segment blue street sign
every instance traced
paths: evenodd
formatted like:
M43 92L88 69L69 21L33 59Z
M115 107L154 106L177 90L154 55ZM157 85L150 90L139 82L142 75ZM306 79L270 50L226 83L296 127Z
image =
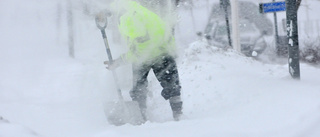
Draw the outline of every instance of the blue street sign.
M272 3L263 3L259 4L260 10L261 13L276 12L280 11L284 11L286 10L286 6L285 2L274 2Z

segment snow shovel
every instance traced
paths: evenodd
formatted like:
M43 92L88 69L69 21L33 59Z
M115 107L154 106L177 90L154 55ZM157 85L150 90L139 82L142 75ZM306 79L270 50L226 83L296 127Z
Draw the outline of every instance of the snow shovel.
M105 113L107 117L109 123L118 126L128 123L132 124L133 125L139 125L145 122L144 121L137 101L124 101L121 90L118 84L118 81L115 70L112 70L113 77L116 85L118 98L118 101L114 102L110 102L105 104ZM112 57L107 38L106 34L105 29L107 26L107 18L105 14L99 14L101 15L97 15L95 19L97 27L100 29L103 38L107 53L109 62L112 63L113 61Z

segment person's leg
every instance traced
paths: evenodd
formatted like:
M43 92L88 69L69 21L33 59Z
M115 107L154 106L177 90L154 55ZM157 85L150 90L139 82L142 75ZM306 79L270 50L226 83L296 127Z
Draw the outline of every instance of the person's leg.
M131 91L130 90L130 95L133 101L137 101L139 105L141 112L145 120L146 120L146 110L147 106L146 105L146 101L148 89L147 90L148 84L147 77L151 67L146 65L139 65L133 64L133 70L133 87Z
M173 116L175 120L179 120L179 118L182 114L182 103L180 95L181 95L181 87L180 85L178 72L176 63L173 57L169 56L164 56L155 63L152 67L153 70L158 80L163 88L161 95L167 100L169 99L170 105L173 112Z

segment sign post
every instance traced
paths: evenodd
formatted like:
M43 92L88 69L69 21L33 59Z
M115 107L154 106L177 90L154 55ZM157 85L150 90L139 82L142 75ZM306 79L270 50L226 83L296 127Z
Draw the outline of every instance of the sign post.
M275 39L276 47L280 46L279 45L279 40L278 27L277 14L276 12L273 12L274 16L275 31ZM275 2L275 0L272 1Z

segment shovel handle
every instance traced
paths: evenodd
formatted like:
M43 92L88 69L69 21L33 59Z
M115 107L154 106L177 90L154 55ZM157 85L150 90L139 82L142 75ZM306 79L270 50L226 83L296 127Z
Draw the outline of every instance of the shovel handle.
M101 33L103 38L106 50L108 57L109 62L112 64L113 62L113 60L110 48L108 42L108 40L106 34L105 29L101 29Z
M110 48L108 42L107 36L105 30L105 29L107 26L107 20L106 16L97 15L95 19L97 27L100 29L104 42L104 43L108 57L109 62L112 64L113 62L113 60ZM123 101L123 98L121 90L119 85L118 84L118 79L116 75L116 73L113 69L112 71L113 77L115 81L116 86L119 99L122 101ZM105 19L104 19L100 17L105 17ZM104 25L101 25L102 24Z

